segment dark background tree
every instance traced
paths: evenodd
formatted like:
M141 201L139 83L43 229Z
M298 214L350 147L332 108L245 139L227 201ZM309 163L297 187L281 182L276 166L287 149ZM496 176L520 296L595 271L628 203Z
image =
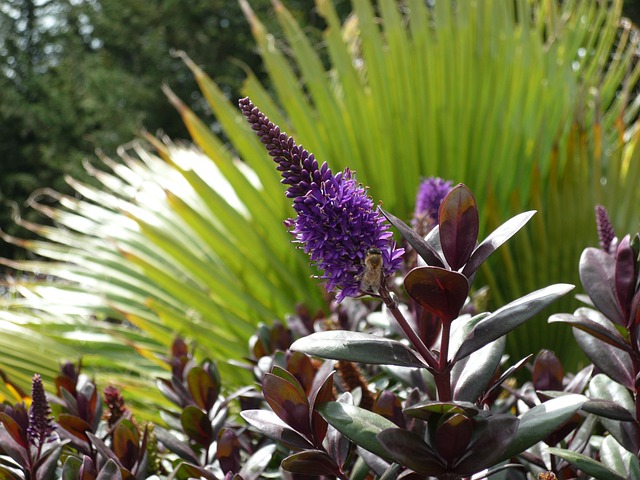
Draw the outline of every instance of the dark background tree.
M209 114L190 72L181 60L170 54L171 50L183 50L210 75L226 88L230 98L236 98L244 74L239 64L245 64L262 78L262 69L249 28L237 1L221 0L151 0L144 2L125 0L4 0L0 5L0 228L11 234L29 235L11 220L11 204L17 205L24 216L34 213L24 207L30 193L47 186L69 194L63 175L68 174L90 181L84 174L82 160L94 161L97 147L112 157L118 146L131 140L143 128L151 132L162 130L175 140L188 137L181 120L159 88L165 82L203 118ZM314 0L286 0L285 4L319 40L323 24L314 7ZM251 5L277 39L278 25L274 18L270 0L254 0ZM638 25L640 18L639 0L625 0L625 12ZM4 242L0 242L0 257L20 257L25 253ZM349 0L336 0L342 14L349 11Z
M245 65L261 76L262 70L249 27L237 1L223 0L151 0L143 3L126 0L5 0L0 7L0 197L0 228L11 234L30 235L11 221L11 204L18 205L23 215L30 215L24 204L34 190L49 187L67 193L71 191L63 180L66 173L90 182L84 173L82 160L94 161L97 147L112 157L118 146L131 140L143 129L154 132L161 130L174 139L189 138L180 118L161 91L161 84L166 83L202 117L209 114L190 72L181 60L171 55L172 50L184 50L214 78L224 86L230 98L237 97L244 74L240 65ZM320 32L320 19L315 12L313 0L286 1L288 8L312 31ZM250 4L271 30L278 31L270 0L259 0ZM0 256L21 257L23 252L0 241Z

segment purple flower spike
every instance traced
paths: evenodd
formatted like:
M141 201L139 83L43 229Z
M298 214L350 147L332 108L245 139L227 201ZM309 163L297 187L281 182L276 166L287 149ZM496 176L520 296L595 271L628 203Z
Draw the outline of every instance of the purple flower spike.
M420 234L425 235L438 223L438 218L439 208L442 201L452 188L452 182L444 180L438 177L430 177L421 181L416 198L416 206L412 225L418 230Z
M346 297L375 292L363 292L361 286L367 252L373 248L379 249L382 256L382 272L385 277L391 275L402 263L403 248L397 248L384 218L374 205L365 188L358 184L354 174L348 168L334 176L325 162L320 167L313 155L301 146L296 145L293 139L280 131L247 97L239 101L239 105L247 120L277 164L283 178L282 183L288 185L286 196L293 199L293 207L298 217L284 222L296 240L310 257L313 263L322 273L318 278L326 279L326 291L337 290L336 298L339 303Z
M41 446L48 441L54 428L51 417L51 410L47 400L45 392L40 375L34 374L32 381L32 402L29 413L29 426L27 430L28 436L32 444L38 447Z
M595 208L597 229L601 249L608 253L614 253L617 247L617 239L607 211L605 207L601 205L597 205Z

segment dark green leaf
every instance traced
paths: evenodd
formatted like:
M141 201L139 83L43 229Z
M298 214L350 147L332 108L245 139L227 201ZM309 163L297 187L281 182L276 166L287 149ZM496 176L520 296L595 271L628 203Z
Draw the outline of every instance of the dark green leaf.
M598 480L624 480L626 479L595 460L585 455L575 452L558 448L548 448L548 452L553 455L557 456L566 460L570 463L578 468L586 474Z
M637 456L625 449L611 436L606 436L603 441L600 450L600 460L604 465L624 477L630 479L636 479L640 478L640 463Z
M336 330L332 331L317 332L295 341L290 348L295 351L301 351L310 355L338 360L344 360L372 364L382 364L412 367L426 367L425 363L419 359L413 351L402 343L379 336L358 332Z
M385 459L390 458L388 453L377 440L376 435L386 429L396 427L393 423L381 416L359 407L345 403L333 402L321 404L318 409L320 413L327 421L331 425L357 445Z
M449 192L440 205L438 222L442 249L446 260L453 270L459 270L469 259L476 245L479 231L479 220L478 211L475 199L468 187L463 184L458 184Z
M495 375L503 354L507 339L503 337L474 352L469 356L454 364L451 374L453 393L453 399L457 401L462 401L475 402L482 393L487 387L489 383Z
M518 454L532 446L546 437L568 420L578 411L587 400L585 396L573 394L569 394L558 398L552 399L536 406L524 413L520 417L520 423L515 436L503 455L501 459L506 460Z
M544 308L574 288L574 285L562 284L555 284L533 292L519 298L497 310L479 322L463 342L460 348L454 357L455 362L476 351L521 325Z
M466 263L462 272L468 279L492 253L522 228L536 212L534 211L527 211L519 214L506 221L487 236L475 249Z
M460 311L466 300L469 290L469 283L465 276L457 272L438 267L427 267L415 267L405 276L404 284L408 294L424 308L445 322L451 322L459 316Z

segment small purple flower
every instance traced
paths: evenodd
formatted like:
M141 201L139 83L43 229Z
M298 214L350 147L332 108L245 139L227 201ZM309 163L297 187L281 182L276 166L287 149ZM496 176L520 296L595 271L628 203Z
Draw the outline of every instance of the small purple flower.
M601 249L608 253L615 253L617 246L617 239L607 211L605 207L601 205L597 205L595 209L597 230Z
M29 426L27 431L30 442L35 446L40 447L49 440L54 427L52 424L51 411L45 392L40 375L35 374L32 379L32 403L29 412Z
M298 217L286 220L285 224L315 265L322 273L319 278L325 279L327 291L337 290L336 298L338 302L348 296L357 296L362 293L360 287L365 258L369 249L378 248L382 253L384 277L390 275L402 264L403 249L397 248L383 216L374 206L373 201L348 168L334 176L325 162L320 167L313 155L301 146L296 145L293 139L284 133L253 105L249 98L239 100L239 105L247 120L277 164L283 178L282 183L288 185L286 196L293 199L293 207Z
M452 188L452 182L444 180L438 177L430 177L421 181L416 198L416 206L412 225L418 230L420 234L425 235L434 226L438 224L438 218L439 208L442 201Z

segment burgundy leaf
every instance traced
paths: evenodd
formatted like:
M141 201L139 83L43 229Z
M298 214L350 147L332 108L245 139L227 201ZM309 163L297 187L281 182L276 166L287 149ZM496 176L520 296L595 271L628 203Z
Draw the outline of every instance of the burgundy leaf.
M584 288L595 306L608 318L612 321L620 325L626 326L615 292L615 259L607 253L599 249L593 248L588 248L583 251L580 259L579 268L580 278Z
M209 411L217 400L220 389L220 380L215 367L210 367L208 371L201 367L195 366L188 371L186 380L188 390L196 405L205 411ZM209 361L209 365L213 365Z
M396 462L424 475L437 476L443 475L447 470L435 450L423 441L423 439L414 433L400 428L393 428L384 430L377 434L377 438L380 443L389 453L390 457Z
M403 237L413 248L424 261L429 265L433 266L444 267L444 263L435 250L419 235L409 226L393 215L380 208L380 210L387 219L400 233Z
M574 327L573 332L575 338L580 347L591 361L603 372L617 382L632 390L634 381L632 372L633 368L631 359L628 353L612 346Z
M405 288L411 297L424 308L440 318L443 322L450 322L457 318L461 309L465 302L469 291L469 285L466 277L462 274L438 267L417 267L410 271L404 281Z
M206 448L210 446L214 439L214 435L211 423L206 413L196 406L190 405L184 409L180 417L182 426L185 433L191 440Z
M20 426L16 421L4 412L0 412L0 420L8 433L15 442L21 447L25 449L29 449L29 442L27 436L27 432L23 429Z
M339 477L341 472L335 462L324 452L320 450L306 450L308 451L299 452L289 456L282 461L281 466L284 470L294 473L306 475L312 474L317 475L321 475L333 477Z
M596 338L608 344L625 351L631 352L631 348L626 340L609 320L595 311L587 313L589 309L578 309L575 315L567 314L555 314L550 317L548 323L554 323L559 322L568 324L591 335Z
M265 399L276 414L287 424L297 431L309 438L311 437L310 420L310 412L308 400L296 379L294 383L274 374L266 373L263 377L263 394ZM277 367L273 367L275 372Z
M635 259L636 255L630 245L630 238L628 234L621 240L616 253L615 272L615 290L618 302L623 316L627 321L626 326L630 326L631 322L629 318L631 311L631 305L636 283Z
M448 466L452 466L455 459L463 457L472 435L472 422L469 418L462 414L455 414L443 417L441 421L436 428L435 434L432 442L440 456L444 459Z
M216 455L223 473L231 472L236 473L240 470L241 464L240 454L241 446L240 442L234 431L228 428L222 428L217 437L217 446Z
M270 438L288 445L296 449L310 449L314 447L307 439L284 423L277 415L270 411L260 410L245 410L239 413L249 424Z
M556 390L561 391L563 388L562 382L564 375L563 367L559 360L554 353L548 350L542 350L535 359L533 368L532 379L535 390Z
M440 205L439 215L440 240L445 258L453 270L459 270L469 259L476 245L479 229L479 219L477 205L472 193L465 185L459 184L449 192Z
M312 386L316 371L311 361L310 357L301 352L293 352L287 362L287 370L297 379L306 395L309 395Z
M328 426L327 422L317 411L317 406L325 402L332 401L334 396L333 393L333 376L334 372L332 370L326 377L319 389L311 392L310 404L311 410L311 424L315 441L317 444L321 444L326 434Z
M395 423L399 428L405 428L405 424L400 397L389 391L385 390L381 390L376 397L372 410L375 413L379 414Z
M139 446L140 436L137 427L129 420L122 418L114 432L113 439L113 451L125 468L131 470L135 464L138 457L140 445Z

